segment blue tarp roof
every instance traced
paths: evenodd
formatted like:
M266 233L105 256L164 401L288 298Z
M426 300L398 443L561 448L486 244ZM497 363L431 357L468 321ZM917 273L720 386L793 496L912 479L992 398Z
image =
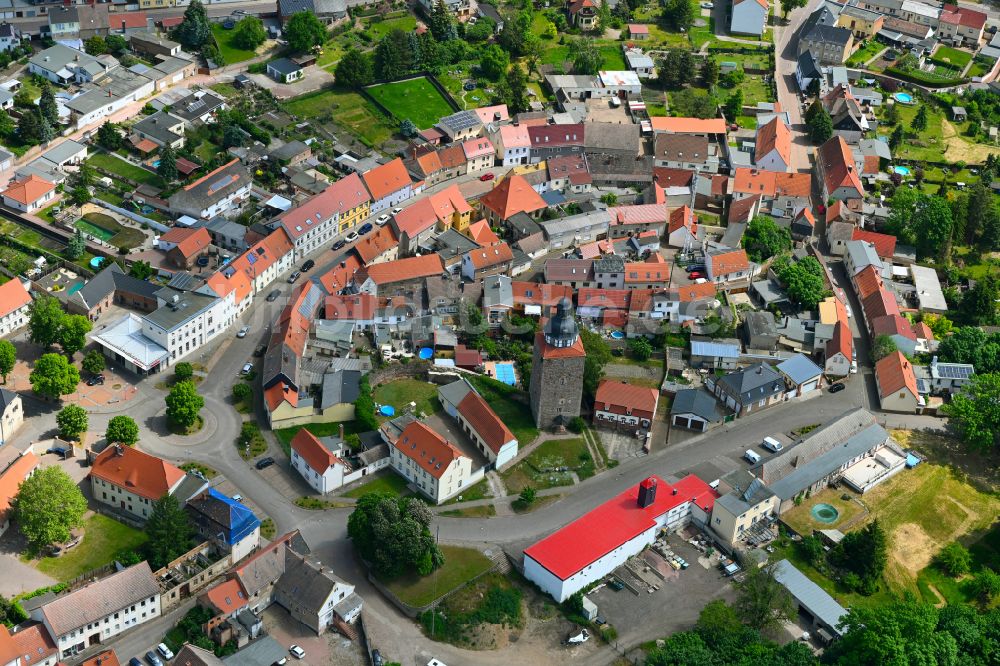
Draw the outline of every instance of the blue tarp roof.
M250 509L241 503L220 493L214 489L208 489L209 496L224 503L229 506L229 526L230 533L227 542L230 546L236 544L260 526L261 522Z

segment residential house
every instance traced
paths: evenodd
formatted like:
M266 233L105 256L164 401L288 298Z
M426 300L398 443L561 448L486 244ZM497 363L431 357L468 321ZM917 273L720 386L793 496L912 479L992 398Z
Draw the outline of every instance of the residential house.
M516 174L511 174L497 184L492 190L481 197L479 201L480 210L485 218L492 224L501 224L518 213L524 213L533 218L538 218L543 210L548 207L544 200L530 185L523 176Z
M499 469L516 457L518 449L518 441L509 429L469 382L464 378L438 388L438 397L447 414L456 420L464 432L476 446L478 451L488 459L494 469Z
M503 29L505 22L503 15L499 12L495 6L486 3L477 4L476 13L479 18L488 18L494 22L494 34L499 34Z
M224 495L214 488L209 488L190 499L184 507L198 536L209 542L221 552L230 554L234 563L246 557L260 546L260 532L261 522L249 508L236 499Z
M808 51L813 54L820 65L842 65L850 55L853 49L854 41L854 35L851 29L838 26L839 14L831 9L829 5L824 4L817 9L805 20L799 34L798 45L798 56Z
M743 329L748 349L772 351L776 349L779 337L775 316L770 311L752 311L744 314Z
M757 168L767 171L784 172L788 171L791 166L791 132L789 128L780 117L776 116L771 120L757 129L755 144L755 151L754 162Z
M800 91L805 92L809 91L815 81L821 90L825 80L819 62L811 50L804 50L798 55L795 73L797 83Z
M439 120L435 127L443 132L449 143L460 143L480 135L484 127L484 123L480 116L473 110L465 110L456 112Z
M40 462L37 456L29 449L23 452L13 446L3 446L0 450L0 535L4 534L11 524L12 512L12 501L17 496L20 485L39 468ZM23 420L23 411L20 407L20 398L14 399L8 399L8 391L3 388L2 398L10 409L10 417L12 422L16 421L17 417L13 410L14 405L18 406L18 410Z
M789 388L788 393L789 397L800 397L819 390L822 381L823 369L817 365L807 356L803 354L797 354L776 365L776 369L784 376Z
M185 121L165 111L159 111L144 118L133 125L131 129L133 136L140 140L148 140L159 147L169 146L174 149L178 149L184 146L185 140L184 132L186 125Z
M570 24L582 30L586 31L593 30L597 25L599 12L597 3L592 0L570 0L567 5L567 12Z
M583 127L583 140L584 152L590 160L600 160L609 158L636 159L642 152L642 141L639 124L628 123L587 122Z
M720 284L740 280L749 280L753 275L753 270L745 251L741 249L726 249L709 253L706 257L706 274L713 283Z
M753 532L756 526L767 526L778 516L779 500L759 478L754 477L750 471L742 469L731 472L721 479L717 491L722 494L714 503L709 526L711 533L718 538L729 552L737 550L746 537Z
M328 26L347 16L349 6L358 6L366 3L353 1L349 3L342 0L278 0L278 15L282 25L286 24L295 13L306 11L314 15L323 23Z
M19 211L27 213L32 213L44 207L56 197L56 186L50 182L33 174L20 179L12 181L2 193L4 205Z
M671 247L684 249L698 247L700 243L698 236L699 229L694 212L690 207L685 205L675 209L670 214L667 227L668 245Z
M866 9L860 6L846 4L841 9L836 23L837 27L845 28L851 30L857 42L872 39L882 30L885 18L884 14Z
M11 50L20 45L22 40L22 36L21 31L15 26L5 21L0 26L0 51L6 52Z
M756 35L763 35L769 12L769 6L767 0L733 0L730 24L730 32L737 34Z
M177 215L187 215L194 218L210 219L226 212L232 207L242 202L249 196L252 185L252 179L248 171L237 158L209 173L171 195L168 200L169 209Z
M141 520L147 519L152 511L153 504L167 494L173 494L189 487L185 483L186 473L168 462L130 446L111 444L94 459L89 475L93 499ZM177 497L182 504L189 497Z
M380 263L365 267L358 272L355 278L356 285L361 292L385 297L412 292L422 287L423 279L440 275L445 271L440 258L437 254L424 255Z
M848 85L842 84L836 86L822 98L821 102L823 107L831 117L834 135L842 137L845 141L851 144L857 145L864 135L874 129L873 124L869 122L869 117L859 101L853 96ZM878 161L874 159L874 168L871 173L879 173ZM865 168L860 172L866 172Z
M969 384L975 372L973 364L940 362L937 356L933 356L929 367L928 365L930 389L932 393L939 394L945 393L950 395L957 392L964 387Z
M362 177L371 195L370 214L378 213L402 202L414 195L414 186L401 159L397 158L388 163L374 168L364 173Z
M27 324L29 319L29 310L32 302L32 298L19 278L9 280L0 286L0 337L5 337Z
M787 173L759 170L754 168L740 167L736 169L732 187L734 204L749 197L760 196L759 212L768 214L776 218L792 218L805 208L811 206L812 178L809 173Z
M685 169L708 174L717 173L719 168L719 158L716 146L708 137L703 135L658 133L655 138L654 149L654 164L659 167L678 169Z
M32 74L37 74L58 85L67 85L72 82L80 84L94 81L103 77L112 69L117 66L117 61L112 60L113 64L76 49L58 43L53 46L35 54L29 59L28 71Z
M884 269L884 265L877 252L873 244L860 240L850 240L845 245L844 263L849 275L853 278L859 273L870 266L874 268L877 273L881 274Z
M790 230L793 240L800 241L809 241L815 232L816 220L811 210L807 208L803 208L793 219L791 223Z
M652 57L644 53L642 49L634 46L623 45L624 57L629 70L633 72L641 79L647 79L655 76L655 63Z
M325 494L344 486L344 473L350 469L341 458L344 444L341 439L330 436L320 438L314 435L303 427L293 438L290 444L290 464L317 493Z
M842 201L864 198L864 190L858 173L855 167L853 156L844 138L840 136L834 136L824 143L817 151L816 172L822 186L823 201L834 199Z
M56 644L60 658L69 658L92 646L108 642L114 637L131 628L159 618L160 614L160 588L147 562L144 561L60 595L31 611L31 618L42 623Z
M198 90L188 95L170 106L170 113L183 119L190 128L200 124L207 124L213 121L216 113L221 110L228 108L225 98L207 90Z
M462 143L462 148L467 166L467 173L472 174L491 168L494 164L496 152L495 148L489 138L485 137L477 137Z
M607 211L610 219L609 228L609 237L613 239L631 237L646 231L653 231L662 236L667 220L667 207L660 204L641 204L639 205L619 206L609 207Z
M205 227L174 227L159 237L157 243L160 250L166 253L166 259L174 267L185 270L191 269L199 257L207 255L211 244L211 236Z
M513 254L509 245L503 242L468 251L462 258L462 275L468 280L479 281L494 275L505 275L509 274L513 260Z
M741 345L739 339L720 338L714 339L697 336L692 336L690 343L690 363L692 367L700 369L717 370L734 370L737 366L737 362L741 355Z
M421 422L415 421L405 427L398 438L390 447L390 464L396 472L415 485L423 495L438 504L458 494L483 474L473 475L472 461L443 437Z
M785 381L781 374L766 363L758 363L744 369L727 374L715 380L713 388L715 396L738 416L742 416L767 408L784 400L786 395Z
M181 52L181 45L178 43L158 35L147 32L135 32L129 34L129 43L133 51L138 55L154 59L158 56L162 56L177 57Z
M300 205L291 209L278 218L271 226L281 226L293 244L295 259L299 260L332 241L335 236L350 227L341 225L341 214L362 209L368 205L370 198L358 175L354 173L333 183L319 194L308 199ZM356 211L352 220L356 224L361 217Z
M988 17L985 13L966 7L962 7L946 3L942 8L939 18L936 37L943 41L948 41L957 45L966 45L976 50L983 38L984 30Z
M895 351L876 362L875 367L875 376L879 394L880 406L883 411L910 413L917 413L925 404L923 396L919 394L917 380L911 365L901 351Z
M501 126L498 130L492 133L491 137L497 153L497 158L504 167L528 164L530 158L531 138L528 132L528 126L514 124Z
M398 258L398 252L399 244L394 227L387 224L358 240L352 248L360 259L362 264L367 265L387 261L392 261Z
M670 422L672 426L683 428L697 432L704 432L724 422L726 414L712 394L703 389L684 389L677 391L671 404L670 413Z
M586 154L584 153L556 157L546 160L545 164L548 178L547 185L548 190L563 192L569 194L577 194L591 191L593 181L590 171Z
M833 336L826 344L825 348L824 371L827 375L845 377L849 374L853 361L853 343L851 330L845 314L845 320L834 324Z
M608 425L617 427L649 429L655 417L659 395L656 389L638 386L615 380L605 379L599 385L595 396L593 420L594 425Z
M85 40L91 37L107 35L109 27L109 7L95 4L93 5L74 5L58 7L52 7L48 13L48 19L47 34L53 40Z
M537 163L558 156L584 152L585 124L579 123L577 124L548 125L528 126L528 132L531 142L530 163Z
M446 146L437 149L439 160L441 164L441 171L439 175L440 180L449 180L466 174L468 169L468 165L464 148L463 149L464 142L456 142L456 143Z
M630 23L626 27L626 35L628 39L638 41L648 40L650 36L649 25Z

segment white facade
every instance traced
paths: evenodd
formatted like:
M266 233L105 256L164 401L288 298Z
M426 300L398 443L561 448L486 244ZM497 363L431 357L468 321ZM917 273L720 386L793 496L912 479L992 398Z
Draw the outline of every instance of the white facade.
M153 94L155 90L155 82L147 79L141 86L122 96L108 96L108 92L102 89L89 91L87 95L108 99L106 103L85 113L73 113L76 122L76 127L80 129L103 118L110 116L131 104Z
M787 172L789 166L784 160L777 148L774 148L756 161L756 167L761 170L777 172Z
M419 194L422 188L418 188L416 192L411 184L407 184L402 188L394 192L390 193L383 198L372 201L370 208L370 213L374 214L395 206L410 198L416 194Z
M32 202L26 204L4 195L3 200L4 205L22 212L33 212L44 207L49 202L55 198L56 193L55 188L47 192L38 199Z
M458 494L466 487L478 481L484 477L484 468L473 473L471 467L471 459L463 455L453 460L440 476L436 477L425 470L416 462L407 456L397 447L390 446L390 464L394 470L418 488L420 492L437 504L441 503Z
M95 476L91 476L91 489L94 500L109 505L120 511L126 512L138 519L144 521L148 518L152 511L154 500L140 496L123 487ZM176 487L184 480L182 476L173 487L169 489L168 494L173 492Z
M64 634L56 636L41 612L44 606L31 612L32 618L43 622L56 643L59 655L63 658L71 656L84 647L98 642L105 643L115 636L131 628L160 617L160 594L156 593L148 598L106 614L100 619L87 625L79 627Z
M851 366L851 359L849 359L840 351L825 359L824 370L828 375L839 376L848 376Z
M0 337L4 337L17 330L28 323L28 313L31 305L30 302L0 317Z
M143 334L151 340L155 342L169 353L166 366L179 361L216 337L234 323L236 317L235 292L231 292L225 297L216 299L206 308L181 324L168 330L151 322L148 318L143 318Z
M311 467L305 459L296 450L291 449L291 465L315 491L321 494L325 494L339 488L344 485L344 466L336 462L321 473Z

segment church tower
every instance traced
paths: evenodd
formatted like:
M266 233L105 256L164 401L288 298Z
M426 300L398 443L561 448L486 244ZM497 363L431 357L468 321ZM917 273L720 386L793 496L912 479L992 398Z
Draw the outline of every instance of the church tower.
M556 426L566 426L571 419L580 415L584 369L586 355L569 299L564 299L558 304L556 313L536 336L529 390L530 402L536 425L540 429L547 429Z

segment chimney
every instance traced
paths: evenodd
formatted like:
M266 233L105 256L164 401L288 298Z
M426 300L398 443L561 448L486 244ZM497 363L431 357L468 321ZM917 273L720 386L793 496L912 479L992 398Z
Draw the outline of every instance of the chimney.
M342 441L343 441L345 436L344 427L342 421L339 425L339 436Z
M762 373L762 365L758 365L756 372L757 375L761 375Z
M678 493L678 492L677 488L673 488L672 491L672 495L676 496Z
M641 508L645 508L651 505L655 500L657 482L654 477L649 477L640 483L638 495L638 506Z

